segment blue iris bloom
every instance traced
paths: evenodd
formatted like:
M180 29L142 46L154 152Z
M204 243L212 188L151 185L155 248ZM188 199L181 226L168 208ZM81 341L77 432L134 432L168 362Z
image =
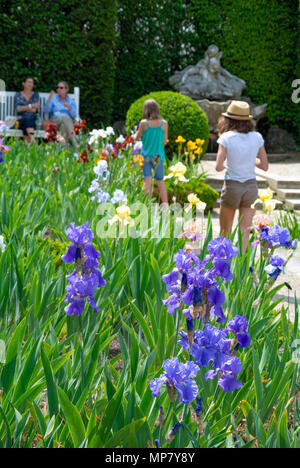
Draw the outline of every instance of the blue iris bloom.
M165 382L169 388L176 389L182 403L187 404L193 400L198 395L198 389L197 385L193 379L197 375L199 368L194 362L188 361L187 363L183 364L179 362L178 358L175 357L164 362L163 367L165 371L163 375L151 381L150 386L153 396L157 397L159 394L162 386Z

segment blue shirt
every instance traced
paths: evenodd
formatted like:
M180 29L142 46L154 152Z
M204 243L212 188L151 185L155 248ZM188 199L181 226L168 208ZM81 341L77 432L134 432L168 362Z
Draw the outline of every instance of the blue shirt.
M66 98L64 102L60 99L59 95L54 95L50 101L46 103L44 110L45 113L49 113L52 114L53 119L62 115L67 115L73 119L76 117L76 105L75 101L68 96L66 96ZM64 103L65 101L67 103L71 106L71 110L70 112L66 106L65 108Z

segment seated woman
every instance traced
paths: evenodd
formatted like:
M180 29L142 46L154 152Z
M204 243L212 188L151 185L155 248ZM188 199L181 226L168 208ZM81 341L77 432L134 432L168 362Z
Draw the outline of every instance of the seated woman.
M27 77L22 84L23 86L23 91L17 92L14 98L14 106L16 110L19 123L19 128L23 131L24 139L27 143L35 142L34 133L36 126L36 120L38 112L40 108L39 98L39 94L37 92L33 92L34 82L33 77Z
M76 105L75 101L68 96L69 87L66 81L59 81L57 88L57 94L53 91L51 91L43 112L51 114L51 121L57 125L60 132L66 141L70 140L77 150L79 146L75 136L74 129L74 119L76 116Z

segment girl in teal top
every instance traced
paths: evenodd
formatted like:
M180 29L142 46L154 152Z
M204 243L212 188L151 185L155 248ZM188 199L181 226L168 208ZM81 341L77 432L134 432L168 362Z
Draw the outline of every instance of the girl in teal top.
M152 183L152 172L155 171L155 178L162 203L168 203L168 196L164 181L165 146L168 139L168 123L160 116L160 109L156 101L151 99L144 101L143 118L140 123L138 131L135 136L135 140L142 140L143 145L144 167L143 165L144 188L145 193L149 194L149 199L151 199Z

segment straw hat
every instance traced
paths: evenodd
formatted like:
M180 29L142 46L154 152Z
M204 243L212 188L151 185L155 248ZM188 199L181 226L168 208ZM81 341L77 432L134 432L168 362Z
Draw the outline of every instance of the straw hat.
M222 115L231 119L238 120L250 120L254 117L250 114L250 107L248 103L244 101L232 101L227 110L224 114L223 112Z

